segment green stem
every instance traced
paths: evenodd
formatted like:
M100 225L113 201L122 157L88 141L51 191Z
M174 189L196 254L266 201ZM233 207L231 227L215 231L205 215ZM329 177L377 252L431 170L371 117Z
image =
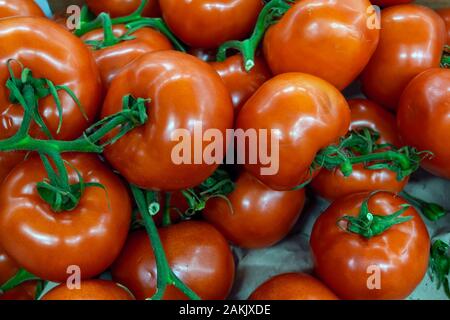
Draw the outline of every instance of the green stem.
M20 269L14 276L1 286L0 287L0 292L3 293L12 289L13 289L23 283L28 281L35 280L39 280L39 278L30 273L24 269Z
M164 296L165 291L169 285L173 285L183 292L187 297L193 300L200 300L200 297L180 280L171 269L168 261L156 226L153 220L152 216L158 212L152 212L148 209L153 205L147 201L148 195L146 196L142 190L131 184L131 189L139 210L142 216L145 228L149 236L150 241L155 257L157 269L157 290L155 294L150 300L161 300ZM148 193L153 193L150 191L145 191Z
M129 36L138 30L145 27L149 27L158 30L163 34L171 41L177 51L186 52L186 49L182 43L176 37L170 30L164 21L160 18L142 18L142 19L129 23L125 26L130 30L125 34Z
M250 38L242 41L234 40L226 42L219 47L217 55L217 61L224 61L226 58L226 54L229 49L235 49L241 52L243 56L245 69L248 73L255 65L255 54L258 47L265 34L266 30L288 11L292 6L284 0L272 0L265 5L259 16L254 30Z
M447 213L445 209L441 206L439 204L427 202L419 198L413 196L405 191L403 191L399 194L404 198L421 212L425 217L431 221L436 221L444 217Z
M171 217L170 213L171 209L171 200L172 194L171 192L167 192L163 195L165 195L165 199L163 215L162 224L163 227L167 227L171 225L172 221L171 222Z
M144 9L148 2L148 0L142 0L140 5L135 12L127 16L111 19L111 24L113 25L122 24L126 24L142 19L142 13ZM99 15L97 18L89 22L81 21L80 28L75 31L75 35L79 36L79 37L93 30L101 28L103 23L103 22Z

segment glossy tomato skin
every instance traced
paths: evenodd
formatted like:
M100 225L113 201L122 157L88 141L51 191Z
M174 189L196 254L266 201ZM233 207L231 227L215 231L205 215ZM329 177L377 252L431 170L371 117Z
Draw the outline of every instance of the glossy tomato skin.
M109 88L110 84L113 79L125 66L144 54L155 51L170 50L173 48L169 40L161 33L151 28L142 28L132 34L135 39L121 42L115 45L98 50L93 50L93 54L100 71L102 82L105 88ZM96 41L103 40L103 29L98 29L85 34L82 38L83 41L92 40ZM128 30L122 25L115 25L113 28L114 34L118 37L123 36Z
M305 201L305 194L304 189L293 191L273 191L247 172L243 172L235 183L235 189L231 194L227 195L233 209L231 210L230 206L224 199L218 198L212 198L207 203L203 215L205 219L213 225L231 242L240 247L250 249L268 247L280 241L289 233L301 214Z
M0 0L0 18L4 18L18 16L30 16L45 17L45 15L41 9L34 1L30 0L13 0L15 1L7 0Z
M42 297L42 300L135 300L130 292L112 281L100 280L94 279L96 280L91 280L81 281L79 289L69 289L65 283L59 285L51 290Z
M126 188L120 179L111 172L96 156L88 154L67 154L63 158L78 170L85 182L97 182L102 184L105 190L99 187L87 187L77 208L72 211L56 213L52 211L49 205L43 201L37 192L36 183L44 180L47 176L40 159L34 156L17 166L0 187L0 244L12 259L33 274L43 279L62 283L68 276L67 271L68 266L75 265L79 266L83 280L95 276L108 268L118 255L126 239L131 219L131 201ZM76 171L67 165L71 183L78 181Z
M371 2L373 5L377 5L383 7L391 6L395 5L406 4L411 2L414 0L371 0Z
M405 87L416 75L427 69L439 66L446 35L445 25L439 15L431 9L423 6L410 4L395 6L382 10L381 17L381 25L380 42L375 53L363 73L362 78L363 90L368 98L389 109L397 110L399 99Z
M27 281L12 289L7 291L4 293L0 295L0 300L35 300L36 290L37 286L37 282L35 281Z
M49 129L57 139L70 140L79 137L82 133L92 122L97 114L102 94L100 78L96 64L91 54L82 41L50 20L44 18L30 17L17 17L0 20L0 41L2 45L0 56L0 82L5 83L9 77L6 62L10 59L18 59L25 67L30 68L36 78L44 77L50 79L56 85L67 85L78 98L86 113L88 120L84 118L82 113L77 105L69 95L64 92L59 92L63 113L63 124L61 130L57 133L59 121L57 108L53 98L49 96L41 99L39 106L41 114ZM9 100L9 90L4 86L0 86L0 139L11 137L19 129L22 119L24 108L17 104L12 104ZM14 166L23 159L25 153L0 153L0 182ZM34 136L43 137L42 132L36 126L32 126L30 133ZM16 75L19 76L19 64L13 62L12 65Z
M290 190L310 179L311 174L309 169L318 151L323 148L338 141L339 137L343 136L347 133L350 122L350 110L345 99L337 89L327 82L314 76L300 73L287 73L275 77L263 84L258 90L247 102L238 115L236 127L245 130L256 129L258 133L260 129L267 129L270 135L267 139L270 143L273 138L270 133L274 129L275 139L279 139L279 157L274 153L275 159L274 163L280 165L276 174L264 175L261 169L269 166L260 164L260 158L255 165L246 160L245 168L269 187L275 190ZM248 142L244 150L237 150L243 155L248 155L249 147Z
M437 9L437 13L443 18L446 25L447 35L447 40L446 44L449 45L450 45L450 8L443 8L438 10Z
M129 181L143 188L168 191L186 189L200 184L216 170L219 164L209 164L201 159L200 164L195 164L194 157L202 156L209 142L200 143L198 148L192 150L188 163L176 164L172 154L183 140L174 136L174 130L181 129L193 140L195 127L201 126L204 134L208 129L218 129L224 138L226 134L226 129L233 127L233 108L228 91L217 73L206 63L190 55L174 51L160 51L143 55L129 65L112 83L104 104L102 116L106 117L121 110L123 96L130 94L136 97L151 98L148 108L149 119L146 124L133 130L113 145L106 149L105 154L110 163Z
M265 58L274 75L289 72L301 72L311 74L326 80L341 90L348 86L360 73L365 67L376 48L379 37L379 30L375 28L370 29L366 26L370 16L366 9L370 6L369 0L348 0L340 1L318 0L307 0L297 2L276 24L269 28L265 36L263 44Z
M16 274L19 269L16 263L8 256L4 250L0 247L0 285L4 284L6 282L10 279Z
M236 55L228 58L222 62L215 62L211 63L214 69L218 72L225 84L231 96L233 104L235 108L235 113L237 114L246 102L264 82L271 78L271 73L262 57L257 57L253 69L248 72L244 68L242 56L240 55Z
M109 13L112 18L125 16L129 15L137 10L142 1L143 0L85 0L86 3L91 11L98 15L103 12ZM142 15L146 17L155 17L160 15L160 11L159 7L158 0L149 0L148 3L144 9Z
M223 43L229 40L240 40L250 35L256 23L259 14L265 3L261 0L236 0L232 1L224 0L200 0L196 1L186 0L159 0L163 17L167 24L177 37L190 46L198 48L214 48L218 47Z
M350 194L365 191L374 191L381 190L394 192L398 192L402 191L408 182L408 178L398 181L396 173L387 169L377 170L371 170L365 169L363 164L354 165L352 174L346 178L339 169L331 170L331 171L324 169L315 177L311 184L315 191L321 196L329 200L334 200ZM398 137L396 120L395 116L383 108L369 100L361 99L348 100L351 111L351 122L350 129L352 130L363 127L368 127L378 132L380 136L378 143L389 143L400 147L401 144Z
M313 228L310 242L315 263L315 272L326 285L342 299L404 299L414 290L421 281L426 273L428 264L430 241L427 229L421 217L413 207L405 211L402 216L413 216L410 221L395 225L380 235L367 239L357 234L347 232L337 225L337 221L346 215L357 216L363 201L369 197L370 193L357 193L337 200L318 218ZM368 203L370 212L379 215L391 214L401 209L401 205L408 203L397 195L386 192L379 192L371 197ZM380 271L380 289L369 289L370 277L374 275L375 269Z
M273 277L262 284L253 292L249 298L249 300L339 300L334 293L318 280L308 274L302 273L286 273Z
M221 300L227 297L233 284L235 268L233 256L225 239L216 229L207 223L198 221L187 221L165 228L158 229L171 268L180 279L204 300ZM148 236L144 231L138 231L130 235L124 249L112 268L113 279L124 285L132 291L136 298L140 300L148 298L154 295L156 288L156 269L155 260ZM164 296L164 300L184 300L188 298L175 287L168 287Z
M444 69L436 68L425 71L413 79L405 90L401 98L398 111L397 118L400 135L404 143L415 147L419 150L424 150L431 151L435 156L431 158L426 158L422 163L422 167L435 175L448 179L450 179L450 150L448 146L448 142L450 138L450 125L447 118L450 117L450 69Z

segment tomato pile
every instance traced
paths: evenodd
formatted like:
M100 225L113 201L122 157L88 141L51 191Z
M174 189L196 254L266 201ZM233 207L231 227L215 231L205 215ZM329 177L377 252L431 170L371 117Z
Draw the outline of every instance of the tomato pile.
M443 179L450 179L450 7L437 10L405 1L245 0L87 0L81 11L48 19L32 0L6 0L0 2L0 152L0 300L172 300L197 299L220 300L229 298L237 277L235 248L246 250L268 248L287 238L314 197L331 202L316 220L309 241L315 268L310 272L281 273L263 283L247 298L254 300L406 299L430 271L437 286L449 296L450 252L446 241L432 240L426 222L440 223L447 210L403 191L419 168ZM174 134L190 142L183 150ZM354 97L348 88L365 94ZM233 143L226 139L234 131Z

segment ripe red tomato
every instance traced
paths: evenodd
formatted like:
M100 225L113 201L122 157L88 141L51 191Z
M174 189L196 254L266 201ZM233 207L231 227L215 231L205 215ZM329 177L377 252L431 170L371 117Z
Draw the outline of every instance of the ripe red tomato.
M373 5L377 5L383 7L391 6L395 5L406 4L411 2L414 0L371 0L371 2Z
M201 48L215 48L224 42L231 40L236 40L244 38L250 34L254 27L260 12L264 4L263 0L236 0L232 1L224 0L200 0L196 1L186 0L159 0L163 17L170 28L181 40L192 47Z
M401 192L409 180L407 178L398 182L396 173L388 169L374 170L365 169L363 164L358 164L353 167L353 171L350 176L345 177L340 170L336 169L331 171L324 169L315 177L311 184L315 191L321 196L329 200L334 200L350 194L365 191L372 191L381 190L395 192ZM351 115L352 121L350 127L351 130L363 127L367 127L379 132L381 138L377 142L382 144L388 143L400 146L395 116L376 104L368 100L358 99L348 101L351 111Z
M31 273L43 279L59 282L63 281L68 277L67 266L77 265L80 269L83 280L92 277L100 273L110 266L119 253L126 239L131 219L131 202L127 190L120 179L109 170L96 156L88 154L68 154L63 157L68 163L69 178L72 183L78 182L78 177L71 165L79 171L85 182L97 182L102 184L105 190L99 187L87 187L77 208L69 212L53 212L50 207L38 194L36 184L48 177L39 157L33 157L23 162L15 168L0 187L0 244L11 258Z
M94 119L97 113L102 95L100 77L93 57L82 41L50 20L34 17L17 17L0 20L0 40L2 47L0 54L0 83L5 84L9 76L7 65L9 59L19 60L25 67L30 68L36 78L46 77L56 85L67 85L78 98L89 120L86 120L76 103L67 93L60 91L59 95L63 111L63 124L58 134L59 114L53 98L48 96L40 100L39 109L42 116L51 133L59 139L70 140L79 137ZM10 91L3 85L0 88L0 139L6 139L16 133L22 121L23 107L9 102ZM24 158L24 153L0 153L0 181L2 181L9 171ZM30 133L35 136L42 136L41 130L34 126ZM16 78L20 76L18 63L12 63Z
M341 90L348 86L360 73L366 65L376 48L379 37L379 30L375 28L368 28L367 24L371 17L367 10L371 3L367 0L347 0L339 1L317 0L306 0L297 2L274 26L269 28L264 39L264 54L267 62L274 75L289 72L303 72L317 76L329 82Z
M362 203L369 197L369 193L358 193L336 200L317 220L313 228L310 242L315 263L315 272L334 293L342 299L402 299L407 297L420 283L427 271L430 246L430 241L427 229L421 217L413 207L408 208L401 217L414 217L410 220L393 226L381 234L368 239L360 235L343 230L338 221L345 216L358 216ZM375 215L385 216L398 211L407 202L397 195L386 192L380 192L373 195L368 202L369 212Z
M420 150L425 150L430 151L435 155L431 159L427 158L422 163L422 167L428 171L438 176L450 179L450 149L447 142L450 141L450 124L448 120L450 116L450 70L435 68L426 71L415 77L405 89L400 101L397 117L399 130L400 135L404 143L415 147Z
M338 299L333 292L318 280L311 276L304 273L286 273L273 277L261 285L253 292L249 298L249 300L336 300Z
M173 49L169 40L161 33L151 28L142 28L132 34L135 39L121 42L115 45L97 50L93 50L93 54L99 68L101 75L103 84L107 89L114 77L121 71L123 67L144 54L150 52ZM80 38L84 41L102 41L104 37L103 29L97 29L86 34ZM123 25L116 25L112 28L116 37L122 36L128 31Z
M273 132L279 140L279 155L276 159L279 165L279 169L277 173L270 175L262 175L261 168L265 167L258 158L256 165L246 161L245 168L273 190L290 190L310 179L310 167L318 151L323 148L335 142L348 131L350 120L350 110L346 101L340 92L326 81L311 75L299 73L287 73L275 77L263 84L260 88L246 103L237 117L237 127L244 130L253 129L259 130L264 129L277 131ZM248 156L250 147L248 142L243 150L237 151ZM271 141L272 136L266 140Z
M17 16L32 16L45 17L45 15L41 9L34 1L30 0L12 0L14 1L6 0L0 0L0 18L12 17Z
M437 13L443 18L446 25L447 35L447 45L450 45L450 8L443 8L438 10L437 9Z
M165 228L158 229L167 258L172 269L181 280L204 300L221 300L227 297L233 284L235 267L232 253L224 237L213 227L207 223L196 221L187 221ZM136 298L141 300L152 297L156 290L156 264L152 249L147 234L143 231L138 231L130 235L124 249L112 268L112 273L114 280L125 285L132 291ZM175 287L168 287L164 296L165 300L182 299L188 298Z
M122 98L129 94L138 97L151 99L148 108L149 119L146 124L130 132L117 142L106 149L105 154L110 163L130 182L146 189L171 191L189 188L200 184L217 169L218 164L208 164L204 161L200 164L194 164L194 158L189 165L185 163L178 165L172 160L172 151L181 142L172 140L172 132L176 129L185 129L194 140L194 127L201 125L204 133L207 129L218 129L225 138L227 129L233 127L233 108L229 94L218 74L206 63L190 55L174 51L161 51L143 55L129 65L113 81L107 95L102 112L103 118L122 110ZM205 142L200 146L202 155L209 143ZM198 148L191 153L192 158L197 155Z
M35 300L36 290L37 286L37 282L35 281L27 281L12 289L0 295L0 300Z
M362 75L363 91L370 99L385 107L393 110L397 109L400 96L407 85L416 75L430 68L439 67L443 48L446 40L446 34L445 25L439 15L430 8L412 4L395 6L382 10L381 17L382 29L380 35L380 42L376 51Z
M260 248L270 246L280 241L289 233L301 214L305 201L305 194L304 189L293 191L273 191L247 172L243 172L239 177L235 183L235 189L231 194L227 195L230 204L221 198L212 198L207 203L203 215L207 221L214 225L226 238L234 244L243 248Z
M85 0L86 3L91 11L98 15L103 12L108 12L112 18L126 16L136 11L141 4L142 0ZM155 17L160 15L160 11L159 7L158 0L149 0L142 14L143 16L150 17Z
M131 293L129 291L115 283L110 281L95 279L97 280L91 280L81 281L79 289L69 289L66 283L61 284L51 290L42 297L42 300L135 300Z
M6 282L14 276L17 272L19 268L18 267L14 261L8 256L4 250L0 247L0 285L4 284Z
M244 68L242 56L240 55L236 55L228 58L222 62L216 62L210 63L213 67L220 75L231 95L236 114L237 114L245 103L256 91L261 85L271 78L271 74L263 58L257 57L255 61L255 65L248 73Z

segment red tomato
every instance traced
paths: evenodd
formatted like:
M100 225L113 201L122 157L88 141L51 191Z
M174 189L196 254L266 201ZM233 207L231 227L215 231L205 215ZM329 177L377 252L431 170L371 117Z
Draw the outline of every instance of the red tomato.
M380 42L376 51L362 75L363 91L370 99L385 107L393 110L397 109L400 96L407 84L419 73L430 68L439 67L446 34L445 25L439 15L430 8L412 4L395 6L382 10L381 19L382 29L380 35Z
M233 109L229 95L219 75L206 63L190 55L174 51L148 53L137 59L115 78L112 83L104 104L102 116L105 117L116 113L122 109L122 98L129 94L138 97L151 99L148 109L149 120L146 124L130 132L113 145L106 149L105 154L110 163L130 182L146 189L171 191L189 188L200 184L217 169L218 164L208 164L204 161L200 164L194 164L194 159L188 164L177 165L172 158L172 151L181 141L173 141L172 134L175 129L183 129L189 133L191 139L195 139L194 128L201 124L204 133L207 129L218 129L225 138L227 129L233 127ZM209 144L205 142L191 153L192 159L200 147L201 156Z
M91 11L98 15L103 12L108 12L112 18L120 17L129 15L137 10L143 0L85 0L86 3ZM160 15L160 11L159 7L158 0L149 0L148 3L144 9L142 15L148 17L154 17Z
M443 8L436 11L444 20L446 25L447 35L447 45L450 45L450 8Z
M234 263L233 256L225 239L215 228L204 222L188 221L160 229L159 231L166 255L172 269L180 279L203 299L208 300L221 300L227 297L233 284L234 276ZM112 268L112 273L114 280L125 285L132 291L136 298L141 300L152 297L156 290L156 263L147 234L143 231L138 231L130 235L124 249ZM188 298L174 287L168 287L164 299L168 300Z
M26 67L30 68L36 78L46 77L56 85L67 85L79 99L90 121L86 120L76 103L67 93L60 91L59 95L63 111L63 124L61 130L57 133L59 121L58 112L53 98L48 96L40 100L39 107L40 112L51 133L59 139L70 140L79 137L95 118L98 110L101 98L101 86L99 73L91 54L82 41L50 20L33 17L18 17L0 20L0 40L2 47L0 54L0 82L4 84L9 77L8 69L6 64L9 59L17 59ZM0 89L0 139L11 137L18 129L22 121L23 107L9 102L10 91L3 84ZM24 158L24 153L6 153L0 152L0 182L13 167ZM41 130L34 126L30 133L35 136L42 136ZM19 72L18 63L12 63L16 77L20 76Z
M258 164L251 164L248 160L245 166L248 171L272 189L279 190L290 190L310 179L310 167L318 151L323 148L335 142L348 131L350 120L350 110L345 99L339 91L327 82L314 76L300 73L290 73L277 76L263 84L260 88L246 103L237 117L237 127L244 130L253 129L259 130L263 129L274 130L275 138L279 138L279 157L274 154L280 169L273 175L262 175L261 168L267 167L258 159ZM250 148L247 142L245 150L237 150L247 156ZM266 140L271 141L272 136Z
M333 292L343 299L402 299L407 297L420 283L427 271L430 246L430 241L427 229L420 216L412 206L403 213L402 217L413 216L411 220L393 226L380 235L367 239L358 234L347 232L338 225L338 220L347 215L357 217L362 203L369 197L369 193L358 193L337 200L318 218L314 226L311 237L311 246L315 264L315 272ZM368 202L369 211L374 214L384 216L398 211L407 202L397 195L386 192L379 192L372 196ZM380 283L372 282L371 276L379 279Z
M1 247L0 248L0 285L4 284L6 282L14 276L17 272L19 268L18 267L14 261L7 255Z
M406 4L411 2L414 0L371 0L371 2L373 5L377 5L383 7L391 6L395 5Z
M208 201L203 214L207 221L214 225L226 238L234 244L243 248L260 248L270 246L280 241L289 233L299 217L305 202L305 194L304 189L293 191L273 191L248 173L243 172L235 183L235 190L227 196L233 209L232 211L229 204L224 199L218 198L213 198Z
M241 55L236 55L228 58L222 62L216 62L210 63L213 67L220 75L231 95L234 107L237 114L245 103L256 91L261 85L271 78L271 74L263 58L256 57L255 64L251 71L247 72L244 67L243 60Z
M432 173L438 176L450 179L450 150L448 143L450 140L450 124L448 120L450 116L450 70L437 68L428 70L415 77L406 88L401 98L397 117L399 130L400 135L404 143L415 147L419 150L425 150L430 151L435 155L431 159L427 158L422 163L423 168Z
M172 31L184 42L192 47L203 48L215 48L229 40L235 40L244 38L248 36L254 28L259 14L265 3L261 0L199 0L195 1L187 0L160 0L161 11L164 19Z
M157 51L174 49L169 40L161 33L151 28L142 28L132 34L135 39L121 42L115 45L97 50L93 50L93 54L99 68L104 86L108 88L114 77L128 64L137 58L147 53ZM98 29L85 34L81 39L84 41L103 41L103 29ZM115 25L113 28L115 36L118 37L123 36L128 30L122 25Z
M0 295L0 300L35 300L36 291L37 283L36 281L28 281L24 283L23 283L16 287Z
M80 289L69 289L66 284L61 284L51 290L42 297L42 300L135 300L131 293L124 288L113 282L104 280L88 280L80 282Z
M213 49L193 48L191 48L188 50L189 54L190 54L198 58L203 61L208 62L213 62L216 60L217 50Z
M319 0L306 0L297 2L279 21L267 31L264 40L264 54L267 62L274 75L289 72L303 72L317 76L329 82L341 90L348 86L360 73L366 65L376 48L379 36L379 30L375 28L367 28L367 21L371 19L371 14L366 12L371 3L367 0L343 0L339 1Z
M336 300L338 299L333 292L332 292L323 284L318 280L309 275L302 273L286 273L273 277L261 285L253 292L249 298L249 300Z
M321 196L329 200L334 200L343 196L363 191L371 191L382 190L394 192L401 192L409 180L407 179L398 182L396 173L388 169L376 170L365 169L363 164L354 165L352 174L346 178L338 168L331 171L324 169L315 177L311 184L315 191ZM351 109L351 115L352 121L350 127L351 130L363 127L368 127L380 133L380 138L378 143L389 143L400 147L400 142L398 136L395 116L376 104L368 100L357 99L348 101Z
M39 157L33 157L18 165L11 173L0 187L0 243L7 253L20 265L33 274L43 279L59 282L63 281L68 277L67 266L77 265L80 269L83 280L92 277L100 273L110 266L119 253L126 239L131 217L131 202L127 190L120 179L116 176L95 156L88 154L68 154L63 158L78 170L85 182L97 182L102 184L105 190L99 187L87 187L77 208L69 212L55 213L37 192L36 184L48 177ZM72 167L67 165L70 181L74 183L78 181L78 176Z
M39 6L32 0L0 0L0 18L3 18L17 16L32 16L45 17L45 15Z

